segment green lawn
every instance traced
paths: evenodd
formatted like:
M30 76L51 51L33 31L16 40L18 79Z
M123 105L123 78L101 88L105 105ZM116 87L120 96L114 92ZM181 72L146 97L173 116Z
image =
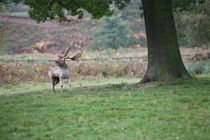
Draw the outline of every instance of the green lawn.
M64 94L52 94L47 86L50 84L37 83L14 85L1 85L0 89L1 93L0 100L0 140L43 140L47 139L60 140L80 139L88 140L101 139L108 140L112 139L117 140L202 140L208 140L210 137L210 78L201 78L194 80L179 80L174 82L158 84L154 84L139 86L131 85L139 80L134 78L130 80L122 79L94 80L74 82L71 90L66 89Z

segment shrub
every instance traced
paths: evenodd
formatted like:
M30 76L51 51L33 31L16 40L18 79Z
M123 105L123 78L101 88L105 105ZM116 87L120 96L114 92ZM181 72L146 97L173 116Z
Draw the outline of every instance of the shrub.
M210 39L209 40L210 32L210 8L210 1L206 0L208 1L204 1L204 3L198 3L194 4L192 9L191 10L183 11L175 11L175 20L178 34L179 42L180 46L185 46L193 48L194 47L200 47L207 48L210 44L209 45Z
M210 73L210 61L200 61L202 62L198 62L191 64L190 63L187 67L188 71L193 74L201 74Z
M96 62L74 63L72 62L68 64L71 71L72 76L72 80L76 80L81 78L79 77L94 76L103 76L104 78L108 78L112 76L114 77L133 76L139 77L142 76L146 69L146 64L144 63L127 63L115 64L112 62L102 63ZM32 63L0 63L0 84L10 83L11 84L15 83L34 82L49 82L49 78L47 72L52 65L52 64L45 63L41 64Z
M95 34L95 43L90 46L94 49L98 49L111 48L116 49L121 48L119 47L125 48L131 45L136 43L135 39L131 37L132 30L128 27L128 24L124 21L123 21L119 13L117 15L110 17L103 18L101 22L102 22L100 27L98 29Z

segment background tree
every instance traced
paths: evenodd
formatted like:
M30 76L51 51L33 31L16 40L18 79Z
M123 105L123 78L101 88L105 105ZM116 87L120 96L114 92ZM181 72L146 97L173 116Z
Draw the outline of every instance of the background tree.
M179 49L174 20L173 18L172 5L172 1L170 0L142 0L143 7L145 20L147 38L148 46L148 66L147 71L142 81L143 83L146 82L153 81L170 80L175 79L181 77L190 77L190 76L186 70L182 61Z
M131 36L132 31L128 28L128 24L124 21L122 19L120 14L115 14L114 16L110 17L106 17L102 19L101 25L97 31L96 32L94 40L96 41L92 47L93 48L98 49L113 48L111 49L125 48L133 44L131 43L135 43L135 40Z

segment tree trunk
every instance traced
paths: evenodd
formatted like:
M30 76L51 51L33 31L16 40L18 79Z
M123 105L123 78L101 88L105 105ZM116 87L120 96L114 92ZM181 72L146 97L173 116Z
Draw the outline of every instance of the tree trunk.
M154 81L163 81L176 79L182 77L187 77L191 78L191 77L186 70L182 61L180 52L179 50L177 37L174 20L172 10L171 4L171 0L142 0L145 22L147 39L148 49L148 64L147 71L141 83L144 83Z

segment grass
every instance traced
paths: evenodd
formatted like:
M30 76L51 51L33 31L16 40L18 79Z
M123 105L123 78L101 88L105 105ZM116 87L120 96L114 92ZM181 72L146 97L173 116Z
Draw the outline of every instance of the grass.
M103 77L99 77L88 76L90 77L86 77L85 80L75 81L77 82L72 82L72 86L70 89L66 80L64 84L64 90L66 90L66 92L71 91L87 88L93 88L97 86L104 86L116 84L129 83L136 83L140 81L140 79L138 78L115 78L103 79ZM17 84L14 85L10 84L0 85L0 97L1 95L5 96L10 95L14 95L26 93L26 94L31 92L35 93L42 92L51 92L51 83L36 83L31 82L27 83ZM58 84L55 88L59 94L60 91L60 88ZM81 78L82 80L82 77Z
M67 90L62 94L50 94L49 89L45 89L46 84L38 84L33 85L27 84L23 84L11 86L1 86L0 90L7 88L8 90L17 89L28 89L24 94L14 93L14 96L2 95L0 98L0 139L8 140L12 139L16 140L36 140L40 139L45 140L51 139L56 140L83 139L87 140L100 139L145 140L194 140L207 140L210 136L210 78L200 78L193 80L187 80L183 79L173 82L140 86L133 86L128 83L135 83L138 79L129 80L122 82L117 78L113 84L108 84L111 80L106 81L102 80L85 82L81 82L83 86L79 86L80 83L73 83L72 90ZM94 87L97 83L101 86Z

